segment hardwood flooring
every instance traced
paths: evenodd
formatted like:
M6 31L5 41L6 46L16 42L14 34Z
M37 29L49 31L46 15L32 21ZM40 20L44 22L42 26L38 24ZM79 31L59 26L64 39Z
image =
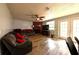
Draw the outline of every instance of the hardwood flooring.
M53 39L42 35L36 34L38 35L34 35L29 37L33 44L33 47L31 48L33 48L31 53L27 54L30 55L70 55L70 53L66 44L65 40L57 39Z

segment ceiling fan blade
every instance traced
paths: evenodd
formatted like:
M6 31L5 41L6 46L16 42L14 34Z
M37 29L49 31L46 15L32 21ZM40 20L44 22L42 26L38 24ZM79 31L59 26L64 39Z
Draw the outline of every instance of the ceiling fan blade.
M44 19L40 17L39 20L43 20Z
M33 16L37 17L35 18L39 18L37 14Z
M46 18L43 16L39 17L42 18Z
M41 17L40 20L43 20Z

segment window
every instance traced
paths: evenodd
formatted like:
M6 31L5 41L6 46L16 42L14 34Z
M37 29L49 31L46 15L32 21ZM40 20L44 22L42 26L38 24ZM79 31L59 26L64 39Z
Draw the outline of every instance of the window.
M79 20L74 20L73 23L73 38L75 35L78 39L79 37Z
M67 21L61 21L60 24L60 37L67 37Z
M55 26L55 21L50 21L45 24L49 25L49 30L54 30Z

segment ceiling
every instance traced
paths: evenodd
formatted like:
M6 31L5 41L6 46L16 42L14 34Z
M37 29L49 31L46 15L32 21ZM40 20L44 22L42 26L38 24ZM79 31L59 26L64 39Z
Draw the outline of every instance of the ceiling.
M58 3L11 3L7 4L8 7L9 8L11 13L13 17L13 18L18 19L32 20L36 20L30 16L26 16L28 15L37 14L40 16L45 16L45 19L44 20L52 19L55 18L68 15L71 14L78 13L79 11L79 4L75 3L77 4L71 4L67 3L69 4L65 3L67 4L61 3L62 4ZM48 10L47 8L48 6Z

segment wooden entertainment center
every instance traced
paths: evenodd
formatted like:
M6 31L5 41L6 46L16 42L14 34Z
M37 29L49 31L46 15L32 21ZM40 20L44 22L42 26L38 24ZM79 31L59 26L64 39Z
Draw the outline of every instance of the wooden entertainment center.
M33 29L35 32L36 33L41 33L41 34L49 36L50 31L49 30L49 25L43 25L43 22L38 22L40 21L36 22L38 21L34 22L33 23Z
M33 24L33 28L36 33L41 33L42 32L42 28L43 22L36 22L38 21L35 22L34 20Z

